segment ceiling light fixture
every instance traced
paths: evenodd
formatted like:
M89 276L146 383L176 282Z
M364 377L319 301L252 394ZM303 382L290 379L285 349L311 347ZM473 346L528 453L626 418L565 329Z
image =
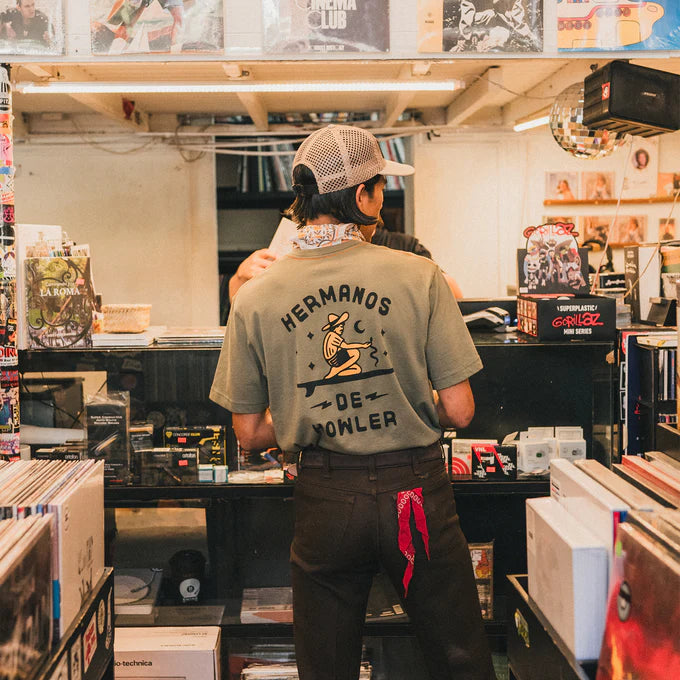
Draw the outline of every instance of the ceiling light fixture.
M356 92L453 91L465 87L463 80L443 80L372 81L336 82L238 82L216 83L152 82L70 82L60 81L38 82L20 82L15 85L15 92L29 94L134 94L153 93L176 94L211 93L303 93L326 92Z
M546 116L536 117L514 125L513 130L516 132L520 132L538 127L549 124L550 120L550 115L544 115Z

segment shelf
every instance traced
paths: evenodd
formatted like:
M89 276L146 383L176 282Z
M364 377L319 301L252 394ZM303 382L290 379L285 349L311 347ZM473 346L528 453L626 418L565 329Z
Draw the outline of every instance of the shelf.
M83 680L100 680L104 678L113 678L113 633L112 612L113 590L113 568L106 568L103 575L83 605L79 614L56 647L42 668L32 680L51 680L64 677L79 678Z
M107 506L130 505L136 503L151 503L161 500L198 500L252 498L289 498L293 496L294 484L207 484L161 487L137 486L109 486L105 488L105 501ZM511 495L541 496L549 494L549 480L527 480L500 482L470 480L452 481L455 496L468 495Z
M514 618L508 621L507 640L508 663L513 677L517 680L530 680L541 677L539 669L550 669L550 677L565 680L595 680L597 669L597 661L581 663L577 662L562 640L527 593L528 588L526 575L507 575L511 586L509 604Z
M225 600L202 602L198 605L158 606L156 610L157 616L153 622L143 623L136 623L133 616L117 617L115 623L116 627L135 626L167 626L220 625L225 636L229 638L254 638L293 637L293 623L242 623L240 619L241 598L230 598ZM368 637L409 637L413 635L411 623L407 618L400 616L391 621L387 618L365 621L364 635ZM484 621L486 635L495 637L506 635L507 621L503 620ZM221 621L215 619L214 610L218 611L219 618L219 609L223 609ZM505 600L501 597L503 601L497 612L505 612Z
M619 199L610 199L588 200L583 199L567 200L558 200L548 199L543 201L543 206L577 206L582 205L586 206L617 205ZM622 205L670 203L674 203L674 197L660 196L653 196L655 197L622 199L620 202Z

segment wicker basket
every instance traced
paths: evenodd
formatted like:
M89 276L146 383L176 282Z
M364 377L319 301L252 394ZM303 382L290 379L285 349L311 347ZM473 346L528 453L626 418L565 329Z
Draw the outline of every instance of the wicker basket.
M108 333L130 333L141 332L147 329L150 324L150 316L152 304L107 304L102 306L103 317L103 332Z

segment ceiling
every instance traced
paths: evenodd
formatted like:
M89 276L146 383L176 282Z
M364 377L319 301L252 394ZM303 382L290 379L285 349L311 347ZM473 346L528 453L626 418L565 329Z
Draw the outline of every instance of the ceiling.
M391 81L439 80L457 79L465 83L464 89L443 92L367 92L255 94L134 94L134 114L124 112L123 95L103 94L14 94L14 114L25 114L16 135L69 131L68 119L94 113L110 124L140 133L177 131L177 115L185 114L202 123L201 131L211 134L229 134L231 127L224 125L210 125L211 117L250 116L254 125L240 126L234 132L285 132L285 127L270 123L269 114L324 112L380 112L370 127L383 129L416 124L457 128L509 128L515 123L547 109L556 95L569 85L585 78L596 58L591 55L580 58L464 58L433 60L273 61L233 62L205 61L163 62L96 62L53 64L25 63L12 65L13 82L62 80L73 82L91 81L114 82L266 82L386 80ZM680 74L680 58L661 58L635 59L636 63ZM399 119L404 112L413 112L410 123ZM600 53L598 60L601 65L609 60Z

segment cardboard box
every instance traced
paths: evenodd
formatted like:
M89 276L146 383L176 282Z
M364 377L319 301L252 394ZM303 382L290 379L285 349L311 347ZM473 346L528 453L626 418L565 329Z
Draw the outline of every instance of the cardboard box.
M515 445L502 446L497 444L472 444L472 478L477 479L499 481L515 480L517 471L517 449Z
M116 679L125 678L174 678L186 680L220 680L220 627L216 626L188 627L146 627L116 628L114 646L114 663Z
M614 298L593 295L573 296L543 296L521 295L518 299L518 330L542 340L614 340L616 333L616 303Z
M164 447L176 447L199 448L199 464L227 465L226 455L225 430L223 426L215 425L211 426L183 427L164 427Z
M137 452L140 458L141 480L142 485L153 486L170 486L186 484L196 484L198 480L198 450L194 448L155 448Z
M529 595L536 603L562 640L578 661L594 660L598 658L605 625L608 577L607 572L607 550L604 544L561 505L552 498L537 498L526 500L527 555Z
M547 475L551 460L557 457L557 451L556 440L553 438L540 440L538 439L520 439L517 443L518 454L517 459L518 474L536 475L542 472Z
M605 545L608 553L610 570L613 570L614 556L614 547L618 525L624 521L631 507L570 462L565 460L556 459L551 462L550 470L551 488L551 497L559 503L585 527Z
M463 479L470 478L472 474L472 444L487 444L496 445L498 442L494 439L459 439L450 431L445 431L443 436L447 468L452 478Z

